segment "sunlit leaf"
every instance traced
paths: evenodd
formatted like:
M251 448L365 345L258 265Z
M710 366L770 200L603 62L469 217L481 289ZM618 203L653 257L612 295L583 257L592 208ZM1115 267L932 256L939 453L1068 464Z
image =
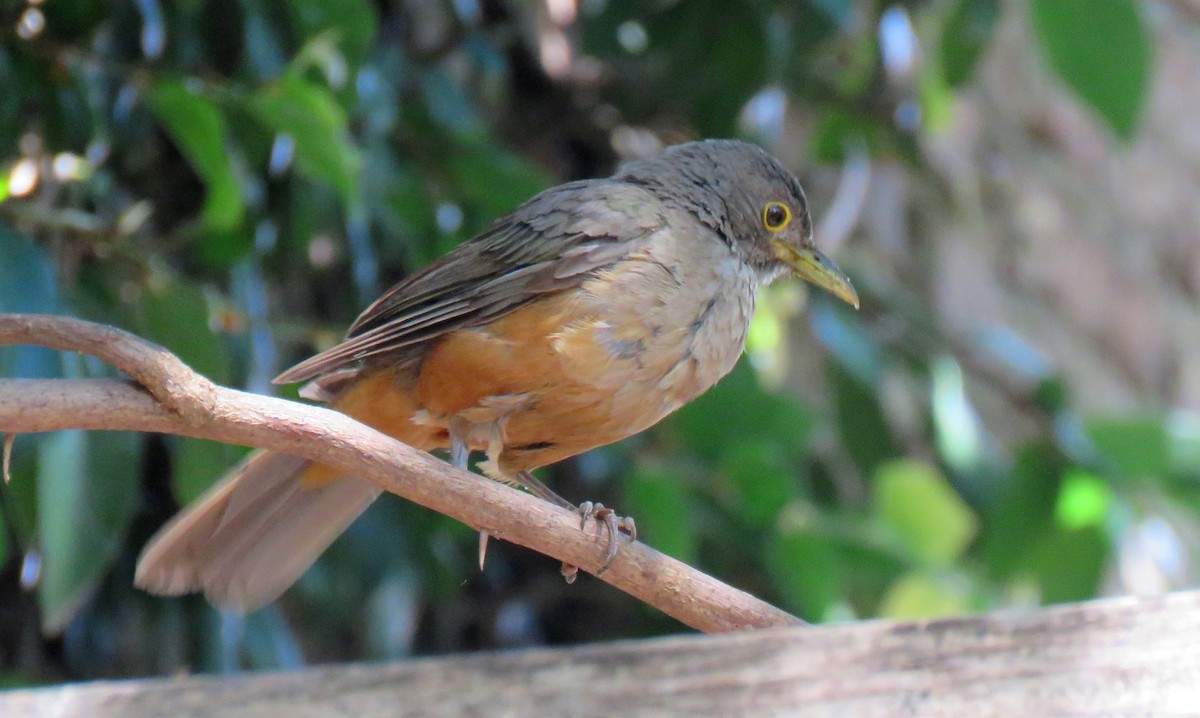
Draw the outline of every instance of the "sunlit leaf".
M879 611L881 617L904 620L928 619L965 614L971 610L970 597L963 590L964 586L955 584L922 571L915 571L900 577L888 589L882 600Z
M1076 529L1091 525L1101 524L1107 516L1113 502L1112 490L1100 478L1086 472L1076 469L1068 473L1064 478L1055 511L1056 522L1065 529Z
M930 68L920 73L917 79L917 94L920 106L919 117L902 120L907 125L916 125L916 118L929 131L943 131L950 127L955 117L954 109L955 95L940 73Z
M238 181L229 156L227 131L224 117L218 105L199 91L181 81L169 80L158 83L149 94L150 106L182 153L187 159L205 186L206 193L202 219L206 227L218 231L232 230L240 224L245 210Z
M941 474L933 467L916 461L900 460L881 464L875 475L875 510L880 519L905 541L908 546L922 561L935 565L948 565L961 555L976 534L978 522L976 516Z
M345 113L327 89L296 75L285 75L281 80L258 91L248 101L248 106L260 122L276 132L288 135L294 141L296 169L308 178L327 185L335 190L345 206L353 206L358 200L358 187L361 158L349 135Z
M952 357L942 356L932 362L930 369L932 384L931 408L938 447L946 462L957 471L967 471L977 466L981 459L981 433L978 416L968 396L962 371L958 363Z
M1034 27L1050 66L1082 99L1101 114L1118 136L1128 140L1133 134L1148 91L1151 72L1151 49L1138 6L1131 0L1032 0L1031 5Z
M52 434L40 445L38 475L38 526L42 565L38 594L44 630L50 633L60 632L86 599L107 570L121 544L134 508L139 464L137 435L129 433L66 431Z

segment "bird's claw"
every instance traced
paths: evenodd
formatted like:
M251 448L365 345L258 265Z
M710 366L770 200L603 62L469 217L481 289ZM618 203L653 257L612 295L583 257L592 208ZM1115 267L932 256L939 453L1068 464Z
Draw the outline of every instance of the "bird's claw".
M636 540L636 525L632 517L626 517L620 516L614 511L597 502L585 501L580 504L576 510L581 519L581 530L585 529L588 520L593 519L601 523L607 528L610 539L605 561L596 575L602 575L611 565L618 553L619 547L618 539L620 532L624 531L630 535L631 540ZM562 567L562 573L567 583L571 583L575 580L578 571L577 567L564 563Z

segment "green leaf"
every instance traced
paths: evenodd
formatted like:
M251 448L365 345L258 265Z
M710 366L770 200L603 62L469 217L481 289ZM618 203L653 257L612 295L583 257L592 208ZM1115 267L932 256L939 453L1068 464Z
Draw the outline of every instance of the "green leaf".
M1132 137L1149 86L1151 53L1146 31L1136 4L1131 0L1031 0L1034 27L1050 66L1080 97L1102 115L1120 138L1127 139Z
M626 79L622 98L628 118L651 116L668 107L673 114L681 114L700 136L721 137L734 134L738 117L746 102L770 80L772 40L786 42L788 38L768 35L767 26L786 31L787 20L766 11L762 3L744 1L648 3L640 0L614 0L598 5L599 13L581 24L583 52L609 60L617 77ZM832 27L822 12L809 8L808 3L797 3L796 11L815 21L793 25L809 39L814 31L823 33ZM621 42L635 27L642 41L637 43ZM811 49L813 42L799 43L797 54ZM696 63L702 59L703 71Z
M354 66L360 65L368 56L379 23L373 5L366 0L339 0L333 3L322 0L289 0L286 4L294 30L303 38L312 39L324 33L333 31L335 41L349 63Z
M982 543L982 551L992 576L999 579L1006 578L1019 567L1035 542L1048 532L1054 530L1054 517L1062 479L1068 469L1060 454L1049 443L1035 443L1020 448L1012 473L998 498L988 511Z
M454 144L453 150L446 159L455 190L459 194L490 222L494 217L510 212L516 207L551 184L550 179L522 158L483 141L465 140Z
M999 11L998 0L957 0L947 19L942 31L940 50L940 60L943 77L950 87L956 87L971 79L980 58L992 37Z
M40 446L38 473L38 533L43 562L38 592L44 630L51 634L60 633L85 601L109 567L121 545L134 509L139 466L138 435L130 433L63 431L47 437Z
M841 563L836 544L827 537L811 528L794 528L775 535L768 547L766 556L770 567L770 574L779 586L787 606L809 620L824 620L843 594L843 583L840 568Z
M1112 546L1105 532L1100 526L1092 525L1077 529L1052 532L1037 544L1028 559L1028 564L1037 577L1043 603L1056 603L1075 602L1093 598L1098 594Z
M802 5L808 5L823 12L829 19L839 24L844 24L852 21L855 5L854 0L809 0Z
M216 231L229 231L241 224L245 210L240 189L229 155L227 130L225 120L218 105L183 81L169 80L158 83L149 94L150 107L203 182L206 192L202 221L206 228Z
M721 472L731 480L740 502L740 511L743 519L752 525L764 526L773 522L785 505L797 496L797 478L784 448L777 443L762 440L748 439L730 446L721 462Z
M54 313L58 306L58 288L52 264L39 247L23 234L0 221L0 313ZM0 375L9 377L50 378L61 376L61 363L56 353L43 347L20 346L16 347L0 347Z
M738 116L745 104L767 81L769 40L765 32L765 21L757 4L740 0L730 0L722 3L699 2L676 3L646 24L650 42L666 50L663 58L670 66L662 87L690 110L690 118L702 136L721 137L733 134ZM697 71L695 64L698 58L704 58L704 71Z
M819 121L810 141L810 150L815 160L824 163L841 163L845 161L848 148L858 145L864 145L869 150L876 150L886 147L888 129L872 117L840 109L832 109L824 112Z
M0 673L0 691L20 688L37 686L40 682L37 678L17 672L11 673Z
M228 269L238 261L247 255L254 247L254 233L240 228L227 231L210 230L203 233L200 240L194 247L196 259L208 267L219 269Z
M866 474L873 473L879 464L897 454L896 445L877 393L872 385L866 384L846 369L845 365L837 361L830 361L828 372L833 387L839 438L859 468Z
M637 518L639 535L644 535L652 541L656 549L685 563L691 563L696 555L696 536L692 514L688 509L688 491L684 480L678 475L663 469L642 468L637 470L622 483L623 493L630 508L629 513Z
M1 513L5 516L8 539L16 539L10 547L13 552L18 552L35 543L38 529L37 518L38 483L37 479L39 446L55 434L19 434L15 441L11 470L11 481L0 487L4 509Z
M228 383L230 374L228 362L222 340L211 328L208 301L201 289L168 276L157 276L150 282L136 308L140 334L169 349L195 370L217 383Z
M190 503L198 498L211 486L239 462L248 452L247 448L228 444L186 437L174 437L172 444L172 487L175 498L181 505Z
M971 610L970 596L959 586L923 571L915 571L899 577L888 589L880 604L879 617L905 620L928 619L966 614Z
M349 207L358 203L358 188L361 158L349 135L346 116L331 93L323 87L294 75L285 75L281 80L264 88L250 97L248 107L257 119L275 132L289 136L295 144L295 167L301 174L334 189L345 206Z
M706 393L681 409L668 419L667 426L674 430L689 449L712 461L719 460L727 449L743 437L749 437L781 447L787 452L801 452L806 446L814 421L802 406L782 396L765 392L748 361L740 361L731 373Z
M97 26L107 21L111 22L112 18L111 11L106 13L104 5L85 0L66 0L43 5L46 27L53 29L53 36L56 41L68 43L79 41L84 42L95 31ZM9 8L14 7L10 3Z
M1140 419L1117 418L1113 419L1095 419L1087 422L1086 431L1094 443L1122 477L1129 479L1165 476L1171 469L1171 442L1168 430L1163 420L1154 418Z
M1101 525L1107 517L1113 502L1113 491L1098 477L1078 469L1073 469L1064 478L1055 511L1056 520L1059 526L1068 529L1076 529L1093 525Z
M977 532L977 517L945 479L934 467L913 460L896 460L881 465L876 472L876 487L875 510L882 522L903 539L909 548L923 561L932 565L950 565L961 555Z

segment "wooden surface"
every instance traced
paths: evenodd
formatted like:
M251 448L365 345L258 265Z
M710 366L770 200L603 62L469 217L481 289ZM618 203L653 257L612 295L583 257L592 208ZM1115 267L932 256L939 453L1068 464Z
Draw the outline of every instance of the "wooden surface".
M625 718L641 716L998 716L1026 718L1045 716L1200 715L1200 593L1184 593L1162 598L1109 600L1022 613L1008 613L922 623L869 622L823 627L793 628L597 645L582 648L486 654L388 664L327 667L293 673L98 683L0 693L0 717L73 716L138 718L154 716L356 716L611 716Z

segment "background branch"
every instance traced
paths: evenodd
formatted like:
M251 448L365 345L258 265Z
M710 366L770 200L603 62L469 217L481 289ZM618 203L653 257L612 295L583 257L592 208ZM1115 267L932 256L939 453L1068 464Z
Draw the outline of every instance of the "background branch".
M177 434L286 452L316 461L377 483L382 488L500 538L530 548L594 573L603 562L608 540L605 530L593 521L581 532L577 515L507 486L453 467L332 410L220 387L197 374L171 353L124 331L71 318L36 315L0 315L0 345L32 344L92 354L131 376L137 383L119 380L0 380L0 430L10 434L71 429L145 431ZM612 567L599 578L699 630L711 632L802 623L799 619L637 542L624 543Z

